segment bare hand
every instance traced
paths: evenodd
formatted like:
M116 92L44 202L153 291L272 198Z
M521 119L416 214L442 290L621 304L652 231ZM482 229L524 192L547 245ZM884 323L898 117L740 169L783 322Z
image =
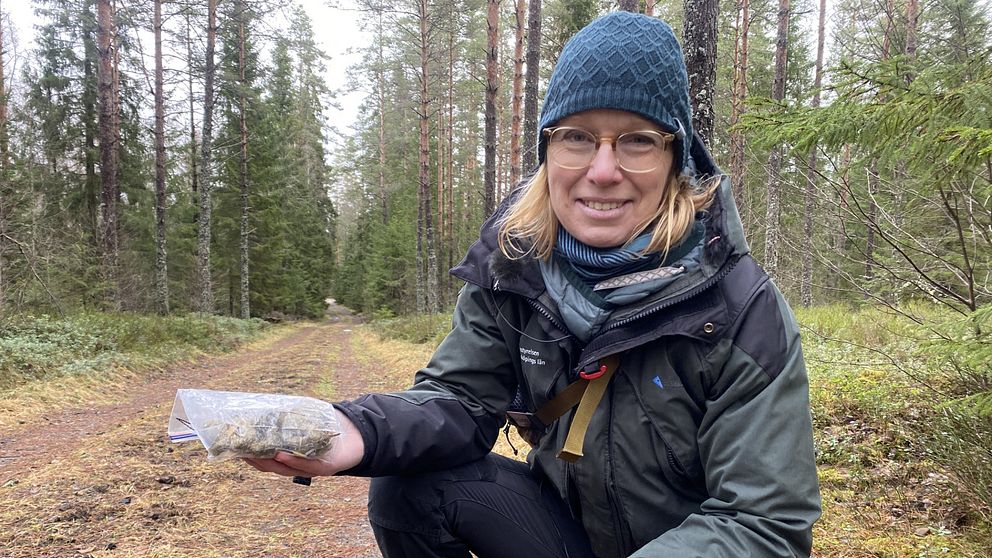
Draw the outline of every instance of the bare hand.
M299 476L304 477L329 476L351 468L360 463L364 455L364 443L361 434L351 421L342 414L338 413L338 418L341 429L341 434L327 454L317 459L309 459L300 457L284 452L279 452L274 458L268 459L246 458L243 460L258 470L292 477Z

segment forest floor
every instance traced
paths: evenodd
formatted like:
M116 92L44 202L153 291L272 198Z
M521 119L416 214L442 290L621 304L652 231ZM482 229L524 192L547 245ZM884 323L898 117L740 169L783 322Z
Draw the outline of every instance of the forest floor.
M356 558L379 556L366 516L367 478L316 479L310 487L293 484L288 478L257 472L239 460L209 462L199 442L170 443L166 430L177 387L304 394L330 399L350 398L371 388L352 350L352 318L340 317L324 323L289 326L232 354L199 358L109 385L100 402L39 412L35 409L2 409L5 427L0 432L0 555L11 558L136 556L149 557L327 556Z
M434 345L383 337L342 311L322 322L279 326L264 338L227 355L199 356L164 368L139 371L108 371L100 377L71 376L38 383L0 398L0 556L7 558L73 557L337 557L362 558L379 556L366 516L367 478L317 478L310 487L293 484L289 479L255 471L238 460L210 462L199 442L171 443L165 431L178 387L302 394L336 401L366 392L401 389L412 380L412 371L426 362ZM817 558L972 558L992 556L986 537L974 532L946 478L930 464L876 455L896 442L884 443L898 429L851 410L844 389L853 389L857 398L874 400L870 374L860 371L858 381L839 384L822 368L816 342L809 345L814 415L821 414L819 438L824 515L813 531ZM513 451L501 435L494 451L512 456ZM893 392L891 377L877 375L878 388ZM427 328L432 331L445 325L440 322ZM525 445L513 435L517 448ZM911 410L921 403L905 404Z

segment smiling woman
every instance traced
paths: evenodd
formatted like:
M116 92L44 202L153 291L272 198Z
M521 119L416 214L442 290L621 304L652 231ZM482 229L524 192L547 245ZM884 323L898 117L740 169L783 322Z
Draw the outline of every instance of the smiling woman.
M671 27L657 19L619 11L593 21L568 42L557 62L542 111L538 171L503 202L452 274L465 281L453 317L453 327L409 389L338 403L346 442L330 464L283 454L250 463L261 470L292 476L344 474L371 476L369 519L384 557L446 556L536 557L727 556L793 557L810 555L812 525L820 513L806 377L796 324L779 291L749 255L729 184L692 130L685 63ZM509 420L533 447L526 464L492 453L492 446Z

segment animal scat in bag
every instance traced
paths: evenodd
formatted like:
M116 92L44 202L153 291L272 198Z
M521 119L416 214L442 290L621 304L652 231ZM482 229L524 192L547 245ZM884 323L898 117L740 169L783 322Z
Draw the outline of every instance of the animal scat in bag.
M220 460L238 457L271 458L281 451L307 458L318 459L327 454L341 433L336 411L331 403L308 397L289 395L219 391L196 389L178 389L169 425L169 436L172 441L177 442L199 439L208 452L208 460Z

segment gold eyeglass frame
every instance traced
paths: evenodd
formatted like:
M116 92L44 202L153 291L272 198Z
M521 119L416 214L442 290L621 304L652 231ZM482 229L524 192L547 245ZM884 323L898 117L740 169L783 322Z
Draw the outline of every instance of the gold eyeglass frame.
M651 172L657 169L660 164L646 170L637 170L626 168L617 153L617 144L623 136L634 134L646 134L660 137L662 144L662 149L666 150L673 143L677 136L675 134L653 130L634 130L613 136L608 135L602 136L595 134L584 128L573 126L559 126L542 129L542 133L548 138L548 149L550 161L551 136L560 130L576 130L588 134L596 139L596 143L588 162L581 166L566 166L556 162L554 163L561 168L569 170L582 170L588 168L592 163L604 140L609 141L618 165L624 170L631 173L640 174Z

